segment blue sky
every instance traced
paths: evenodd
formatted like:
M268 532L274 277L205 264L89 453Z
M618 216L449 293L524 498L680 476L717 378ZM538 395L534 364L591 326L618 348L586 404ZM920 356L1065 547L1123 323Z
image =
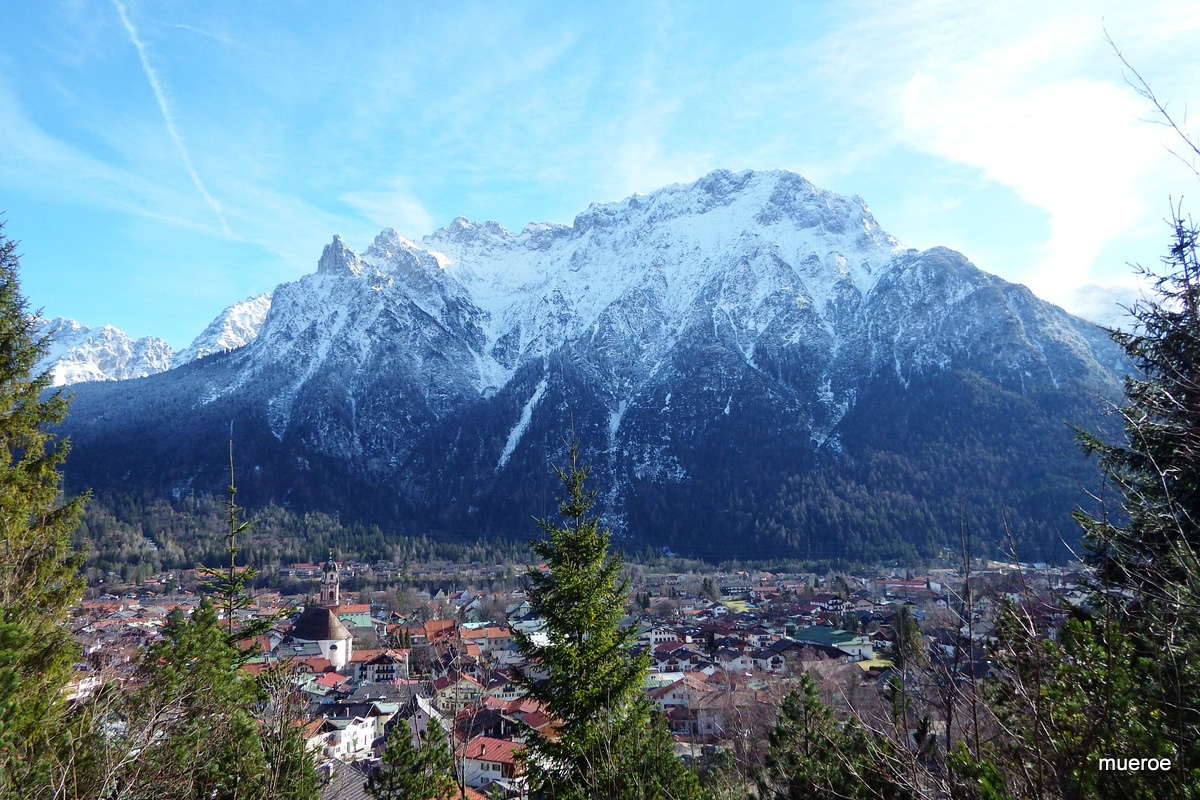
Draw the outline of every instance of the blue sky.
M1093 318L1137 292L1127 261L1154 266L1167 245L1169 198L1200 194L1197 178L1165 148L1174 144L1145 101L1130 89L1104 29L1178 116L1200 107L1200 3L1091 1L742 3L616 2L575 9L559 3L267 2L112 0L43 0L11 4L0 32L0 202L9 235L21 241L24 290L34 306L91 325L111 323L135 336L157 335L182 348L226 305L313 271L322 247L337 233L359 248L387 225L414 239L460 215L520 229L528 220L570 222L584 207L700 177L712 169L790 169L829 190L864 197L883 227L911 247L951 246L984 268Z

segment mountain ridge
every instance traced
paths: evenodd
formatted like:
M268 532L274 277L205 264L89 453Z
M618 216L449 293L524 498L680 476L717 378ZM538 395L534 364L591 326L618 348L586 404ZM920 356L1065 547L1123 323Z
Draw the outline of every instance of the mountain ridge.
M50 372L52 386L67 386L90 381L113 381L144 377L166 371L215 352L241 347L256 337L270 304L271 293L267 292L229 305L184 349L177 352L164 340L150 335L135 340L123 331L111 325L88 327L74 320L62 317L36 320L38 335L51 337L49 351L35 366L35 373Z
M1028 540L1046 545L1053 527L1039 522L1082 462L1055 426L1098 422L1101 397L1116 397L1124 358L1097 328L974 266L951 249L908 249L879 226L863 201L823 191L794 173L716 172L696 182L587 208L571 224L531 223L518 232L459 218L415 243L387 228L360 254L336 236L321 254L316 272L276 288L255 340L233 351L123 387L80 384L69 430L77 448L67 469L79 477L163 492L208 491L221 484L210 442L236 421L245 448L246 488L260 502L272 501L455 526L519 536L520 520L541 509L547 458L561 454L561 437L574 425L596 466L610 520L632 540L706 553L724 540L769 541L798 553L802 538L837 537L853 523L810 520L820 512L791 496L789 487L832 481L852 493L886 478L860 469L889 453L900 467L939 472L951 461L970 473L967 444L1012 485ZM905 495L906 521L865 520L877 550L928 549L950 534L945 499L928 492ZM188 444L159 453L163 465L130 451L119 469L100 476L100 452L117 450L130 425L151 435L182 437ZM919 419L962 416L940 399L957 395L983 415L961 421L957 432L926 428ZM664 525L662 501L698 506ZM1027 476L1014 449L1032 448ZM861 416L867 407L890 418L887 425ZM894 440L905 429L918 432L911 442ZM984 430L1009 438L988 445Z

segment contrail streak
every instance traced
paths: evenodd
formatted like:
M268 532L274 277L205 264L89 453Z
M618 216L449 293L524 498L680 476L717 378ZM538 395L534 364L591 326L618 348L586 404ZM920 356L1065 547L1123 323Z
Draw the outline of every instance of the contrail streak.
M149 62L145 48L127 14L125 6L118 0L111 0L137 51L142 67L158 103L166 127L179 152L187 171L200 194L217 215L227 235L232 235L221 209L220 203L211 196L200 179L171 114L163 89L155 71Z

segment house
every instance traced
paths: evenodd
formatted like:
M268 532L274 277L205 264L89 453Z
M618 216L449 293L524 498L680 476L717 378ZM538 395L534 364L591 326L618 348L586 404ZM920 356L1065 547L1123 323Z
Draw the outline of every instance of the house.
M304 733L310 749L319 750L323 756L344 761L354 761L370 757L376 736L376 723L374 718L361 717L336 719L323 717L306 726Z
M464 783L471 788L478 789L486 788L498 782L503 790L517 790L524 794L524 781L520 773L516 755L523 746L514 742L478 735L456 750L456 756L461 759Z
M483 706L472 706L464 709L459 713L455 721L456 740L468 740L481 736L499 739L511 740L518 725L518 720L500 709Z
M321 783L319 800L372 800L365 787L368 768L365 762L349 764L336 759L328 759L317 769Z
M703 655L693 647L688 645L673 643L668 643L659 646L652 651L651 655L652 663L659 672L680 672L698 669L704 661Z
M714 658L718 666L722 669L729 671L738 671L751 669L754 665L753 660L743 650L729 647L722 647L715 652Z
M936 593L929 587L927 579L921 578L910 580L905 580L894 578L888 579L876 579L873 584L876 592L887 597L902 598L912 600L924 600L932 598Z
M369 628L374 624L371 617L369 604L347 604L343 603L333 609L342 623L348 627Z
M491 624L486 625L464 625L459 632L459 637L464 644L477 644L483 654L492 654L509 646L513 641L511 630L507 626Z
M360 654L355 653L354 673L357 680L362 682L387 683L399 678L408 678L408 660L409 650L386 650L368 651L361 654L364 658L359 659Z
M514 683L512 675L507 669L498 669L491 675L485 691L485 696L504 701L514 700L524 695L525 691Z
M822 609L832 611L840 611L846 602L840 596L830 593L823 592L815 594L811 599L810 603L815 606Z
M370 731L372 738L369 746L373 753L381 745L386 734L387 724L395 715L400 708L400 704L394 702L348 703L344 701L327 706L329 710L327 716L331 721L348 720L365 720L371 723ZM369 727L360 723L360 727L366 732Z
M470 675L452 670L433 682L434 703L437 708L442 711L456 714L458 710L479 700L483 693L483 686Z
M760 693L748 688L736 686L706 686L691 692L686 705L678 705L667 708L667 715L672 731L689 735L722 738L739 734L743 726L767 713L768 705L765 698Z
M681 679L670 684L651 691L648 696L657 710L662 711L681 706L685 708L689 707L694 694L710 691L702 679L693 674L687 674Z
M428 620L424 626L424 634L426 642L431 645L449 642L457 638L457 623L453 620Z
M824 626L810 626L797 630L793 638L798 642L834 647L857 659L869 659L874 657L874 651L870 638L856 633Z
M681 638L675 630L664 626L653 626L640 633L638 639L639 643L653 649L664 643L676 643L681 641Z
M851 610L858 612L874 612L876 604L869 597L863 596L853 598L850 604Z

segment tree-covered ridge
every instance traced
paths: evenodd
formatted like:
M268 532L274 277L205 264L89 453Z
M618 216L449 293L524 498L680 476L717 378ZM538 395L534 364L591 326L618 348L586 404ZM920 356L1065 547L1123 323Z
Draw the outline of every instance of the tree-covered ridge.
M624 550L642 557L660 547L715 563L734 560L837 564L918 563L955 548L964 515L977 533L982 555L1007 551L1015 544L1022 558L1064 563L1079 544L1079 529L1067 516L1074 508L1091 506L1088 492L1099 490L1099 472L1076 448L1071 425L1104 431L1105 420L1088 404L1064 405L1060 396L1022 394L966 371L914 379L907 392L919 399L906 406L888 402L895 392L882 382L844 421L839 441L800 460L778 440L786 435L768 425L743 430L737 424L717 439L731 444L681 452L689 478L680 483L633 486L637 500L614 541ZM521 489L464 519L458 506L445 506L440 519L411 518L377 523L376 498L346 499L339 514L270 505L251 509L256 522L244 554L257 565L317 561L331 549L369 562L443 559L499 562L526 558L526 532L501 528L500 520L547 513L545 477L530 475ZM217 495L154 496L122 494L109 490L88 506L78 541L91 543L87 576L92 583L111 570L128 580L166 570L217 564L223 553L219 540L221 505ZM604 441L600 425L580 421L581 441ZM584 448L592 463L604 463L605 451ZM548 430L529 433L547 439Z
M884 376L865 384L854 405L828 439L817 445L783 408L758 418L717 415L701 434L683 426L663 442L663 456L679 466L678 481L609 473L617 453L607 448L609 411L586 405L599 389L557 362L563 373L563 408L577 408L576 425L588 459L600 469L606 483L625 482L629 494L621 508L609 507L618 541L626 550L661 549L718 563L735 558L860 562L924 560L955 544L963 509L984 530L995 530L1003 514L1030 559L1065 561L1079 534L1067 517L1099 487L1099 471L1075 448L1070 425L1104 431L1103 400L1083 385L1057 392L1022 391L968 369L912 374L906 386ZM238 445L254 446L254 464L247 463L241 481L244 501L280 539L263 536L264 559L304 561L323 552L286 542L288 526L313 543L344 536L355 542L347 548L395 561L402 554L388 547L399 536L469 545L481 539L524 545L529 516L546 515L553 490L544 473L545 459L562 456L555 442L567 423L565 410L560 418L535 417L523 436L542 445L538 463L511 462L498 474L479 474L477 447L455 451L455 442L486 442L487 424L474 416L435 428L431 448L448 460L443 464L429 458L421 475L440 475L443 482L422 487L427 507L396 502L395 488L338 474L336 466L316 459L297 472L298 454L248 422L238 424ZM167 508L207 516L205 497L219 497L219 491L171 494L154 481L187 482L183 473L140 474L142 449L129 438L91 449L82 430L73 463L89 474L108 464L97 495L120 522L145 523L156 537L167 523L159 518ZM169 432L181 453L213 449L187 429ZM537 380L516 378L511 415L522 411L516 394L535 391ZM171 533L159 547L170 549L170 539L195 540L185 530ZM179 566L178 550L149 559ZM335 518L345 533L329 531ZM207 559L213 551L202 546L199 557Z
M717 562L730 556L769 559L789 556L813 562L916 563L955 548L964 513L992 554L1010 549L1004 519L1024 559L1065 563L1080 534L1067 515L1076 507L1089 505L1088 491L1097 491L1100 482L1097 468L1078 452L1070 425L1089 424L1101 429L1105 421L1088 404L1064 404L1062 396L1023 394L965 370L913 378L904 404L895 401L903 392L884 381L875 385L839 426L839 439L811 455L811 463L770 459L773 431L746 431L733 438L738 447L697 454L685 464L698 485L665 486L643 505L650 510L631 516L631 525L650 530L682 515L691 522L688 532L669 541L675 552L697 553ZM729 526L739 533L735 538L726 535ZM736 477L721 479L723 469Z
M74 536L75 545L86 549L85 575L92 584L113 574L128 583L166 571L219 566L226 557L227 505L216 496L178 498L174 500L100 495L87 505ZM318 512L297 512L273 505L245 512L254 524L242 538L240 558L261 568L294 563L318 563L331 552L367 562L388 561L396 565L441 561L493 564L528 559L528 549L521 543L505 540L446 541L426 532L428 528L388 528L357 522L341 522L337 516ZM274 580L272 573L264 572L265 579Z

